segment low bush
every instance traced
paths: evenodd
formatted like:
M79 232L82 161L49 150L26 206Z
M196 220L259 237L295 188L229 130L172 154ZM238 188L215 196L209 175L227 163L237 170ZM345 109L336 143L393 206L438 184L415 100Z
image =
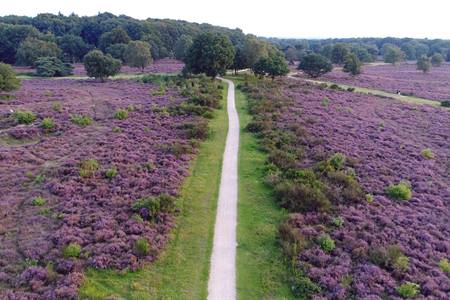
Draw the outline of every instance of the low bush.
M46 204L46 200L42 197L41 196L34 198L32 201L32 205L35 206L42 206Z
M105 177L109 179L111 179L115 177L118 173L116 168L114 167L111 168L106 170L105 173Z
M422 157L426 158L427 159L434 159L435 156L433 152L430 148L425 148L427 149L423 149L421 152Z
M160 213L167 213L174 212L176 207L176 198L167 194L162 194L156 197L149 197L141 199L135 202L132 206L132 210L140 214L141 217L145 220L153 220Z
M73 123L80 126L84 127L89 125L92 124L93 120L89 116L77 115L72 115L71 118L72 123Z
M148 242L145 238L141 238L135 241L135 249L138 255L142 257L148 255L150 251L150 246Z
M348 87L347 90L349 92L354 92L355 90L355 88L353 87Z
M63 256L66 258L76 258L80 256L81 252L81 247L79 244L75 243L70 243L70 244L66 246L63 250Z
M282 170L287 170L292 168L296 168L297 162L295 155L291 153L277 149L275 149L270 153L268 158L268 162L273 164Z
M18 123L21 124L29 124L33 123L36 119L36 117L32 112L26 111L22 111L18 110L13 113L13 116Z
M279 230L279 234L282 246L285 253L288 257L295 260L299 253L308 246L308 241L301 233L299 229L294 227L287 221L280 225Z
M439 266L441 270L449 276L450 276L450 262L446 259L441 259L439 263Z
M40 57L35 61L36 69L36 75L44 77L58 77L71 75L73 72L73 67L67 63L63 63L59 58L55 57Z
M418 284L410 282L405 282L396 288L396 292L399 293L397 294L403 298L412 298L416 296L420 291L420 287Z
M187 133L189 139L195 139L204 140L208 138L210 134L210 130L207 121L199 121L197 122L189 122L184 124L184 128L186 129Z
M408 269L409 263L409 258L403 254L401 248L395 245L390 245L387 247L374 247L369 253L369 259L375 264L385 269L390 270L394 270L400 273L404 272Z
M85 160L81 162L79 169L79 175L84 178L87 178L92 177L99 168L99 164L96 160L92 159L88 159L90 160Z
M21 82L16 76L16 74L11 66L7 64L0 62L0 91L10 92L11 91L16 90L20 88Z
M313 282L310 278L300 273L294 275L291 282L292 289L293 295L300 298L298 299L310 299L315 295L321 292L321 287L317 284Z
M343 168L346 162L346 157L344 154L340 153L334 153L328 160L329 164L336 170L339 170Z
M123 120L128 118L128 110L124 109L118 109L115 113L114 117L119 120Z
M55 124L52 118L48 117L46 118L44 118L41 123L41 127L46 131L50 131L54 129L55 128Z
M391 185L387 188L387 192L390 197L394 199L407 201L411 199L412 195L412 192L409 184L405 182L400 182L400 183Z
M330 252L334 250L335 248L335 243L333 239L327 234L323 234L318 237L317 241L321 248L323 250L326 252Z
M58 101L56 101L52 103L52 109L57 112L61 112L62 110L62 103Z
M342 227L344 224L344 219L341 217L334 217L332 220L332 224L336 227Z

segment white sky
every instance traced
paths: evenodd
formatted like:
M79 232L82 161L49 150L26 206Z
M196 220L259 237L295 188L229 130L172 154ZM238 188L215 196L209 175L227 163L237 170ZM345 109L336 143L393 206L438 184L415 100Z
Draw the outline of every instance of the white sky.
M69 14L73 12L79 15L94 15L100 12L110 12L117 15L124 14L138 19L155 18L163 18L178 19L242 29L246 33L251 33L262 36L319 38L334 37L380 37L391 36L398 37L439 38L450 39L450 2L445 0L307 0L231 0L225 1L201 0L46 0L0 0L0 15L7 15L12 14L34 16L39 13L45 12Z

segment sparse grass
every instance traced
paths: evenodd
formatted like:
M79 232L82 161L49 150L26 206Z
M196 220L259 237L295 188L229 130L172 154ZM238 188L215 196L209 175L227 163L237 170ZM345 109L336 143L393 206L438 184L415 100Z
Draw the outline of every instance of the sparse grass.
M278 227L287 217L287 212L276 204L270 189L264 182L265 172L264 166L268 155L260 151L259 143L253 134L244 129L252 118L247 111L247 101L242 92L236 89L236 106L239 114L241 130L239 156L239 189L237 241L237 287L238 299L294 299L289 282L290 278L289 267L287 259L278 243Z
M84 284L79 291L79 298L84 299L104 299L112 296L124 299L207 299L207 284L211 251L216 208L223 154L227 129L226 109L224 104L222 109L218 110L214 119L210 121L211 137L201 144L197 158L191 165L191 176L186 178L178 203L180 214L176 219L177 227L173 230L171 242L155 263L135 272L120 272L112 270L99 270L91 269L86 272Z

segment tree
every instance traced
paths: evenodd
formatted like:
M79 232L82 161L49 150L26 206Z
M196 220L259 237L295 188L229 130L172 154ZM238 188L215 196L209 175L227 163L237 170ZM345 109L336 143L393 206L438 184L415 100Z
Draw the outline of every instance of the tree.
M348 54L345 60L345 63L343 67L343 71L352 74L353 76L357 75L361 73L361 63L357 56L355 54L351 53L349 54Z
M192 47L189 50L186 59L186 69L187 71L195 74L204 73L209 76L214 77L219 74L224 75L228 67L232 65L235 53L234 47L226 36L222 34L216 34L207 32L199 35L194 39Z
M431 65L432 67L431 60L431 59L425 55L422 55L417 61L417 69L423 71L423 73L425 73L431 70Z
M176 43L175 48L175 57L180 60L184 60L186 57L189 50L193 43L192 39L190 36L186 35L182 35L178 40Z
M398 62L402 61L405 59L405 55L402 50L398 47L393 45L388 45L384 50L384 62L388 63L395 64Z
M152 62L151 52L150 51L150 47L148 43L141 41L131 41L128 45L124 54L126 63L132 67L137 67L141 68L142 72L143 72L146 66Z
M448 51L446 57L446 61L450 62L450 51Z
M353 48L352 49L352 53L354 53L361 62L371 62L373 61L373 57L372 56L366 48L362 46L357 46Z
M444 57L439 53L434 53L436 54L433 54L431 58L431 62L434 67L440 67L444 61Z
M335 64L341 65L345 63L346 56L347 56L349 52L347 46L344 44L339 43L334 45L331 54L331 61Z
M118 43L120 44L114 44L110 46L107 48L105 53L110 54L113 58L121 60L123 63L125 60L125 53L127 49L128 45L126 44Z
M58 39L58 44L61 49L69 60L72 63L81 61L85 54L89 51L89 47L80 36L78 36L71 34L66 34Z
M298 51L293 47L289 47L285 50L285 54L286 58L289 62L289 64L293 65L296 59L297 61L298 57Z
M17 78L15 73L13 69L10 65L6 64L0 62L0 91L4 91L7 92L11 91L16 90L21 87L20 86L20 79Z
M298 69L301 70L308 75L313 78L318 77L322 75L331 71L333 66L329 60L321 55L312 53L314 54L310 54L306 55L300 63Z
M71 75L73 69L71 65L67 63L64 63L59 59L55 57L40 57L35 61L36 69L36 75L44 77L58 77Z
M99 41L99 46L101 50L105 51L110 45L117 44L127 44L130 42L130 38L125 30L121 27L117 27L112 30L101 35Z
M14 64L16 59L16 53L19 46L27 37L37 37L39 33L34 27L26 25L19 25L1 24L0 22L0 60L7 63Z
M85 68L89 77L99 78L103 82L107 77L115 75L120 71L121 65L120 60L115 59L108 54L104 55L100 50L94 50L86 54L83 60Z
M51 42L44 41L33 37L30 37L23 41L20 45L17 51L16 57L17 61L15 62L19 65L28 66L34 66L35 61L40 57L58 57L61 53L61 51L55 43Z
M273 80L277 76L282 76L288 74L289 70L288 66L285 60L283 53L277 50L273 50L275 51L270 51L268 57L263 57L258 60L254 65L252 69L255 74L260 76L269 75Z

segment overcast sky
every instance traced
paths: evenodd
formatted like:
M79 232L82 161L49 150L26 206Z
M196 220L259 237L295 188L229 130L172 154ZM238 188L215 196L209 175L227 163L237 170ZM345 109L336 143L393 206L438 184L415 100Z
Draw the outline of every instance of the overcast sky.
M34 16L39 13L45 12L69 14L73 12L79 15L94 15L100 12L110 12L117 15L124 14L138 19L155 18L163 18L178 19L242 29L246 33L251 33L262 36L285 37L323 38L332 37L377 37L392 36L396 37L441 38L450 39L449 7L446 0L376 0L372 1L364 0L253 0L230 0L226 1L202 0L43 0L1 0L0 16L12 14Z

